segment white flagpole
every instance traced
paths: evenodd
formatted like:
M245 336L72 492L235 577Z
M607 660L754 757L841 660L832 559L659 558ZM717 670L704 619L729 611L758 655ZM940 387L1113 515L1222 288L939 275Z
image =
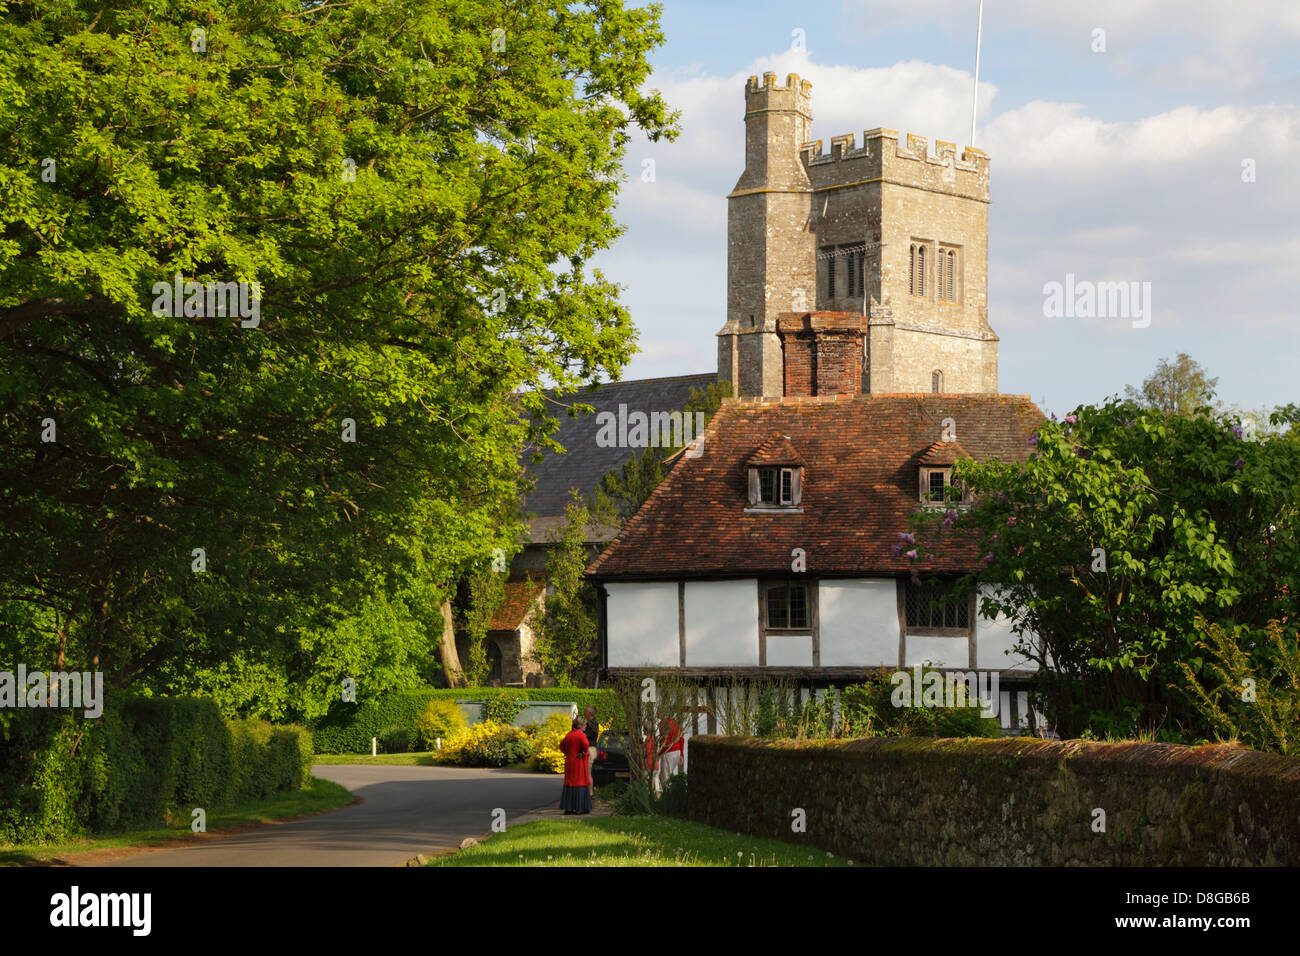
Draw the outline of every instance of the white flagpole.
M980 0L977 27L977 38L972 105L972 118L971 133L969 143L973 148L975 144L976 119L978 92L980 49L982 33L982 22L983 0Z

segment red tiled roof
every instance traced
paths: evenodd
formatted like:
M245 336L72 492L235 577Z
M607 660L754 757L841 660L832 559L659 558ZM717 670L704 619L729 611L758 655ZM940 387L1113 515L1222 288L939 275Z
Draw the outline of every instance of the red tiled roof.
M929 466L953 465L959 459L972 457L957 440L947 441L940 440L932 444L918 460L918 464Z
M757 449L747 460L748 466L781 465L805 465L806 463L793 446L787 436L777 434L772 436Z
M532 610L538 596L545 587L544 580L522 580L520 581L509 581L504 584L505 598L495 613L490 625L490 630L512 631L518 629Z
M807 571L818 575L887 574L907 571L913 563L892 551L918 505L918 469L921 459L942 435L944 418L954 419L961 450L977 460L1024 461L1032 450L1027 440L1045 417L1027 396L908 394L786 398L782 400L727 400L706 429L702 456L682 459L587 571L597 578L736 576L788 572L794 547L807 551ZM801 513L744 514L748 503L746 464L773 435L786 436L805 462ZM973 569L980 562L973 543L950 539L929 569L952 571Z

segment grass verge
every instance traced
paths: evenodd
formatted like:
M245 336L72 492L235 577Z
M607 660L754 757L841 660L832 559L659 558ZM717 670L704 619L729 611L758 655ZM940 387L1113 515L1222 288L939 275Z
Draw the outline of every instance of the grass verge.
M313 763L321 765L389 765L412 766L458 766L453 764L440 764L434 761L431 752L412 752L408 753L382 754L374 756L366 754L339 754L317 755L313 757ZM524 771L531 769L528 762L524 761L499 768L480 768L484 769L504 769Z
M451 867L534 866L566 867L575 866L627 867L794 866L851 866L853 862L820 850L769 839L741 835L690 821L665 817L605 817L590 819L542 820L511 827L472 847L430 862L429 866Z
M335 782L313 777L308 788L278 796L260 805L210 813L207 818L207 834L192 834L189 819L176 825L93 836L55 844L0 844L0 865L49 864L68 862L65 858L83 854L173 843L181 844L211 838L222 830L242 831L263 824L312 815L345 806L355 801L352 793Z

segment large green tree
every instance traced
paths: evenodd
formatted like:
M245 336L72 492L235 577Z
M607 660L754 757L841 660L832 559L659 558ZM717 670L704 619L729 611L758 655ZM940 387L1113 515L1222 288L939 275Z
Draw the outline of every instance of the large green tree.
M619 232L612 215L626 143L636 127L653 139L675 134L674 119L657 93L643 91L650 49L661 40L657 7L627 11L620 2L569 3L402 0L66 0L50 3L0 2L0 502L0 615L11 624L4 650L34 666L100 666L112 684L178 690L222 686L249 712L298 713L319 707L344 675L358 680L359 693L417 677L460 573L517 540L517 448L551 430L537 398L543 385L575 386L622 370L634 338L616 289L588 264ZM230 315L183 287L186 308L168 311L158 291L177 276L184 282L244 282L259 311Z
M1032 439L1036 447L1027 463L960 462L956 472L974 503L920 513L916 560L920 570L931 554L952 546L954 532L978 543L983 567L965 583L994 582L999 588L980 602L984 614L1004 614L1024 640L1022 649L1039 664L1048 713L1062 733L1132 734L1140 731L1193 739L1213 732L1187 689L1186 671L1206 676L1205 627L1213 624L1239 635L1262 655L1269 621L1284 622L1293 636L1300 617L1300 517L1295 477L1300 470L1300 447L1293 430L1251 441L1235 417L1169 415L1116 399L1100 407L1082 406L1059 422L1045 422ZM1277 411L1277 424L1297 421L1295 407ZM1261 672L1277 673L1276 664L1257 658Z

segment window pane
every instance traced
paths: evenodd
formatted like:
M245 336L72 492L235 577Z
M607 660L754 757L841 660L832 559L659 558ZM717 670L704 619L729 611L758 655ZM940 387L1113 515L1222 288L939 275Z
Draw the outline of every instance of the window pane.
M930 471L928 476L929 494L930 501L942 501L944 497L945 477L945 473L942 471Z
M803 585L794 585L789 588L789 615L791 628L805 628L809 626L808 619L807 588Z
M775 503L775 469L767 468L759 469L760 502L764 502Z
M783 504L789 504L792 500L792 473L790 469L781 469L781 491L780 502Z
M787 587L771 587L767 591L767 627L772 628L788 628L788 598Z

